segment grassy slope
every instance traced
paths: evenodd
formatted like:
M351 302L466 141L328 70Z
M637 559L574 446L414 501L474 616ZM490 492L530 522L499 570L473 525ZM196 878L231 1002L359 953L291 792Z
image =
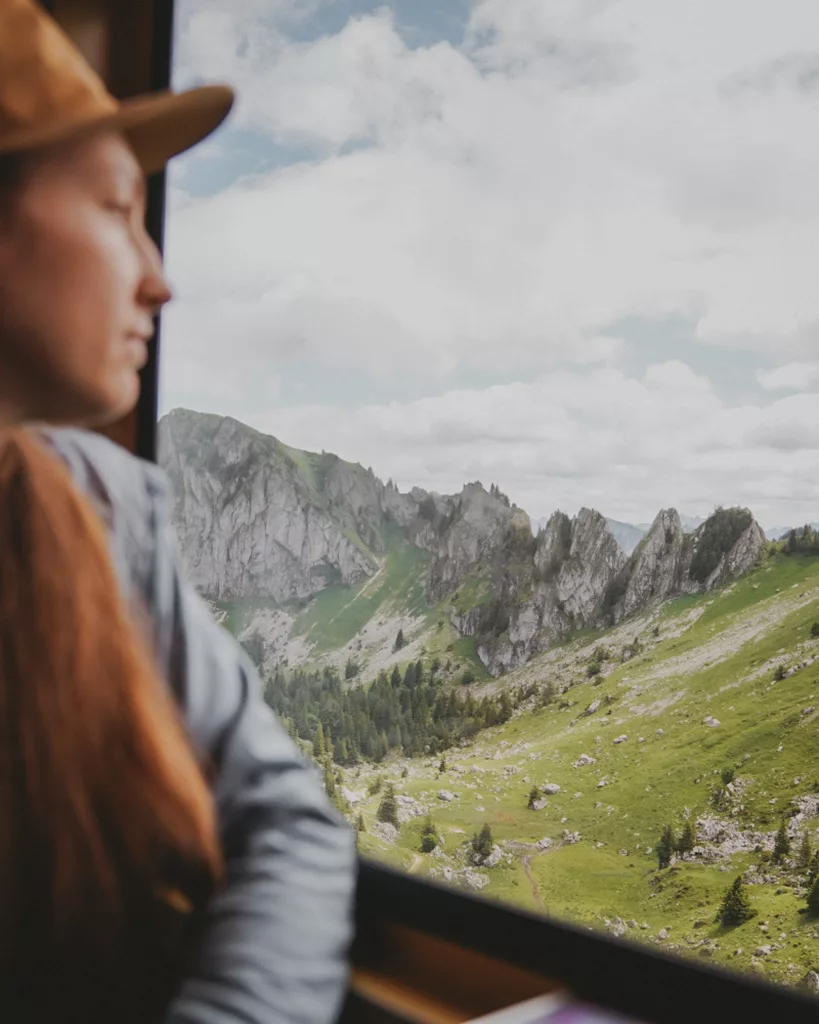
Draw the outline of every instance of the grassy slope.
M378 575L355 588L339 585L327 587L296 620L294 633L305 637L314 644L316 653L320 654L343 647L360 631L381 608L390 603L412 614L422 615L428 612L425 595L429 555L409 543L396 528L387 533L387 554L382 568Z
M713 959L742 968L750 967L753 950L786 934L782 949L753 963L772 979L796 981L819 962L818 925L797 912L801 903L790 890L761 885L748 888L759 918L727 933L712 922L721 896L736 874L755 859L755 854L736 855L729 866L688 864L658 874L652 849L667 820L679 827L686 807L696 816L715 812L708 802L722 768L730 764L749 785L741 824L773 831L795 795L811 793L819 774L816 758L816 715L802 716L802 709L819 704L819 662L774 685L773 666L793 663L798 644L803 655L819 653L819 643L810 639L810 624L819 617L819 560L778 558L724 593L674 601L658 616L659 638L644 628L641 638L651 645L644 655L625 664L614 663L600 685L584 680L567 694L578 705L564 711L555 706L517 716L506 726L481 735L473 747L448 755L449 773L438 781L434 764L410 763L410 777L401 778L402 761L382 770L398 783L398 790L432 805L436 822L447 839L448 853L488 819L496 839L534 842L546 836L559 841L564 828L582 833L582 842L541 853L529 852L529 881L520 852L509 865L492 868L486 894L600 927L604 916L647 923L650 929L629 930L629 938L654 940L659 929L671 926L670 943L682 953L704 938L717 942ZM396 847L367 834L362 849L424 872L438 861L418 855L419 822L404 825ZM517 678L578 676L578 642L518 673ZM532 812L526 806L530 785L555 782L563 788L544 811ZM603 710L569 725L584 707L608 694L614 699L611 716ZM595 757L598 764L575 769L570 764L583 752ZM460 794L450 805L434 799L441 786ZM372 822L378 797L365 802L365 818ZM366 768L351 785L359 788L372 772ZM702 724L707 714L720 720L716 729ZM687 616L702 613L683 632ZM613 738L626 734L629 740L616 746ZM487 774L471 774L474 765Z

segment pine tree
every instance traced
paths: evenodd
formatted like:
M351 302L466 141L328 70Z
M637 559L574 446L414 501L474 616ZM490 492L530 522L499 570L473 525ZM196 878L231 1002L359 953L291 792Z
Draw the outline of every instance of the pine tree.
M400 827L398 819L398 809L394 785L390 782L386 788L385 792L377 811L377 816L380 821L391 824L396 828Z
M324 759L326 752L326 747L324 733L322 723L319 722L313 735L312 741L313 745L313 756L316 761L320 762Z
M484 858L488 857L491 853L494 846L494 842L488 821L482 827L479 833L473 834L472 843L472 847L475 853Z
M790 851L790 842L787 833L785 824L783 821L777 832L774 845L773 858L775 862L781 862L787 856Z
M676 839L671 825L666 825L656 848L659 869L663 869L669 866L673 854L676 848Z
M327 795L332 798L336 792L335 778L331 761L328 755L324 761L323 771L324 773L324 784Z
M438 846L439 840L435 827L429 815L422 828L421 851L425 853L430 853Z
M359 812L359 814L356 820L356 831L360 833L366 832L366 827L365 822L363 817L363 813Z
M797 856L797 863L800 868L805 869L809 866L813 855L808 834L806 830L803 834Z
M400 627L396 636L394 647L394 651L398 652L403 649L406 645L403 629Z
M447 772L447 766L446 761L444 757L442 757L439 766L438 771L439 775Z
M819 876L819 850L817 850L811 859L808 869L808 880L811 885Z
M817 877L813 883L807 897L807 907L811 914L815 916L819 916L819 877Z
M755 912L751 907L741 876L738 876L726 892L717 915L718 922L727 927L732 927L742 924L755 916Z
M538 697L538 703L541 707L545 707L554 702L555 696L555 688L553 684L549 682L545 682L541 688Z
M815 639L819 637L819 622L813 622L811 629L811 637Z
M696 834L694 826L690 820L686 822L677 845L677 851L681 856L691 852L694 848L696 844Z
M540 792L537 786L533 785L528 798L528 809L533 810L535 809L536 804L540 797Z

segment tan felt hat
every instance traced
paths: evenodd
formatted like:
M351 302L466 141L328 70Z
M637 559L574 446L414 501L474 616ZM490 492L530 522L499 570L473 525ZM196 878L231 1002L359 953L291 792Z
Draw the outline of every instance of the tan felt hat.
M119 102L110 93L76 47L53 20L34 0L0 0L0 155L31 150L106 129L124 133L147 175L161 169L169 159L207 137L225 118L233 105L234 92L227 86L205 86L177 94L168 92L151 94Z

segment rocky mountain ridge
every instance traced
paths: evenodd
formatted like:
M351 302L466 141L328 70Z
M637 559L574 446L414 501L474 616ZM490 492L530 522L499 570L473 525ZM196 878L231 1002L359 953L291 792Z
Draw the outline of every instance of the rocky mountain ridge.
M175 409L159 422L159 457L174 489L173 519L185 565L194 585L210 600L228 603L252 598L302 607L332 586L356 587L377 577L397 536L428 555L427 600L430 608L445 612L459 636L474 638L477 655L491 674L499 675L526 662L578 629L614 624L671 596L711 589L746 573L758 559L766 538L746 510L721 510L688 535L676 510L663 510L631 553L624 551L607 521L597 512L585 508L573 519L557 511L534 537L528 516L496 488L474 482L452 497L415 489L405 495L364 468L327 453L315 454L295 450L230 418Z

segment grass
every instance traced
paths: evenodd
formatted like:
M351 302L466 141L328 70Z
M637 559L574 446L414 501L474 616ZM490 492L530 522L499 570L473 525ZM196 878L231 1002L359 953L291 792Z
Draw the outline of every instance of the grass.
M212 601L215 607L226 614L224 625L234 636L238 636L242 633L257 612L269 610L276 610L280 607L273 599L265 598L244 598L229 602L221 601Z
M425 598L429 559L429 555L408 542L395 528L387 533L387 554L378 575L353 588L341 585L330 586L320 593L316 598L298 617L293 628L294 634L304 636L315 645L315 653L320 654L344 647L367 625L376 613L389 605L411 614L423 615L431 614Z
M781 660L787 667L819 654L819 642L810 638L811 625L819 616L819 559L774 557L738 584L719 593L677 599L663 608L656 639L645 624L635 629L647 646L643 654L610 670L599 685L582 677L567 694L576 706L560 711L558 701L541 711L521 713L505 726L480 734L472 746L447 753L448 772L437 779L437 759L396 763L380 769L403 792L430 808L450 854L487 820L497 841L534 843L546 836L558 843L565 829L582 834L580 843L528 854L529 881L520 851L511 851L512 862L491 870L484 894L599 928L616 917L650 926L627 930L629 940L657 942L660 928L671 928L665 946L685 955L705 956L726 966L761 972L773 980L794 983L819 964L819 924L800 911L804 904L788 886L749 885L750 899L759 917L735 929L722 929L714 920L721 898L734 877L760 858L750 851L719 864L683 863L659 873L653 849L666 822L680 829L686 815L722 814L711 804L723 767L732 767L747 787L734 820L741 827L772 833L792 806L793 798L819 791L819 769L815 755L819 712L804 716L805 709L819 706L819 661L775 684L772 670ZM403 826L397 844L386 852L373 836L371 853L424 872L441 861L420 854L416 822ZM528 666L526 679L541 670L543 678L578 676L576 639L561 648L557 663ZM557 783L562 789L541 812L526 809L531 784ZM584 707L609 695L613 703L588 717L577 717ZM436 800L441 787L460 794L451 804ZM813 846L819 845L819 818L807 823ZM597 764L572 768L581 752L595 757ZM770 943L780 947L767 956L753 957L755 950ZM377 797L364 802L365 813L374 813ZM702 723L707 715L721 722L713 729ZM509 686L524 678L523 670L508 677ZM685 627L684 618L696 610L702 613ZM411 767L410 778L401 779L403 765Z

